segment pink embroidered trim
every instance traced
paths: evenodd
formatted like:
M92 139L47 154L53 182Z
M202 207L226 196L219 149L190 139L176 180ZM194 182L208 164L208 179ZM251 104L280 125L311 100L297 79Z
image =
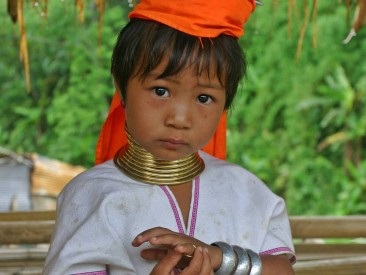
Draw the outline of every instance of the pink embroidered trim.
M283 253L287 253L293 256L289 258L289 259L292 265L293 264L296 262L296 257L293 251L287 247L280 247L272 249L259 253L261 255L270 255Z
M195 229L197 218L198 206L199 198L200 184L200 180L198 176L195 180L194 193L194 199L192 213L192 217L191 222L189 235L192 237L194 236Z
M296 263L296 256L294 255L293 254L291 258L289 258L290 262L292 265Z
M162 189L166 195L169 201L174 214L177 225L179 232L179 233L183 234L184 233L184 229L181 221L179 217L179 213L176 205L175 204L173 199L166 186L161 186Z
M190 228L189 232L189 236L193 237L195 229L197 218L198 207L200 183L199 177L198 177L193 181L194 187L193 205L192 214ZM166 195L168 199L174 214L177 225L179 232L179 233L184 234L185 232L182 221L181 220L179 214L178 209L171 194L166 186L161 186L162 189ZM174 270L174 274L176 275L180 274L180 272L176 267Z
M194 235L195 228L197 219L198 205L199 197L200 181L198 176L194 181L193 207L191 217L192 215L191 220L189 232L189 236L193 237ZM178 229L179 233L184 234L185 232L183 225L183 224L180 218L178 209L171 194L166 186L161 186L162 189L166 195L169 201L174 214Z
M101 271L97 271L89 272L80 273L72 274L73 275L107 275L107 271L105 270Z

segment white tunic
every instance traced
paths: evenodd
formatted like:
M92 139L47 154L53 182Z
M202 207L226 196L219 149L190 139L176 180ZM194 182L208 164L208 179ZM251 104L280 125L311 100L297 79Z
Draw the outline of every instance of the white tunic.
M43 274L93 274L97 275L108 274L114 275L121 274L149 274L156 263L142 259L140 255L141 249L148 247L148 243L136 248L131 245L132 240L141 232L150 228L160 226L178 232L187 234L208 244L217 241L223 241L233 245L235 244L262 254L288 254L294 261L294 251L289 223L285 205L282 199L271 192L263 182L243 168L215 158L203 152L200 152L206 166L202 174L194 180L188 227L186 228L177 202L169 187L146 184L134 180L128 177L115 167L113 161L108 161L89 170L76 177L67 185L58 198L57 219Z

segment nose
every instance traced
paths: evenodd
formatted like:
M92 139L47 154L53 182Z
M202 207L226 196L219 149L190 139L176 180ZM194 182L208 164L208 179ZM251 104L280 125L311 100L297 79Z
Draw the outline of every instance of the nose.
M189 129L191 126L192 122L191 117L192 119L192 110L189 105L190 104L185 104L181 102L171 105L171 106L168 111L165 122L168 127L173 127L177 129Z

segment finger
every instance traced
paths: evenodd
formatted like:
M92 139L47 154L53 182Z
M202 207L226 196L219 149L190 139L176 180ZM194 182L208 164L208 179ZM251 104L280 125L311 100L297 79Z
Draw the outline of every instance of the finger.
M147 260L159 260L163 258L167 255L168 251L165 249L153 248L149 248L147 249L143 249L140 253L141 257Z
M194 265L195 266L201 266L204 259L202 247L197 247L195 250L192 258L189 265L190 266Z
M199 259L200 255L193 256L197 253L195 251L197 247L194 244L190 243L185 243L183 244L179 244L176 246L174 248L175 251L181 253L183 256L177 265L178 268L183 269L190 265L191 261L195 256L195 259ZM196 262L197 260L193 261Z
M149 240L150 244L155 245L159 245L172 248L178 245L179 244L187 244L186 247L187 252L186 254L192 255L194 250L192 246L193 243L196 246L203 246L201 247L207 246L206 244L202 242L187 235L174 232L170 232L170 233L163 234L156 236L153 237Z
M160 275L171 274L172 269L173 270L180 259L182 255L179 253L175 251L172 250L168 252L165 257L162 258L154 267L150 275Z
M193 254L194 254L195 250L197 247L195 244L191 243L181 243L177 245L176 245L174 249L176 251L181 253L185 255L189 258L192 258Z
M142 241L149 242L151 245L156 246L161 248L165 248L170 249L168 248L173 248L180 243L190 243L197 242L197 241L190 237L186 235L178 233L173 232L169 232L169 233L159 235L151 237L152 238L145 240L145 236L141 236L142 239L138 236L136 240L138 241Z
M214 275L214 272L212 268L211 263L210 256L207 248L197 247L196 251L195 249L194 255L189 265L183 270L181 274L184 275L198 275L196 274L205 275Z
M137 247L138 246L145 242L146 242L155 237L163 234L174 233L174 232L168 229L161 227L156 227L149 229L142 232L136 236L132 242L132 245Z
M202 274L199 272L201 272L203 261L203 256L202 249L203 248L199 247L195 250L193 257L189 263L188 266L185 267L181 273L182 275L197 274Z
M211 263L211 259L207 248L203 248L203 254L202 252L203 257L203 261L201 267L201 272L200 274L204 275L208 274L210 275L214 275L214 271L213 271Z

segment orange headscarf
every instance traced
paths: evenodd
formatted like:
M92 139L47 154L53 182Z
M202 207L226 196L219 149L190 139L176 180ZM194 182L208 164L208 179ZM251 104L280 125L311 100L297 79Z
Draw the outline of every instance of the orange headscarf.
M129 15L129 18L136 18L147 19L159 22L191 35L201 37L216 37L221 34L227 34L236 37L240 37L244 32L243 26L255 8L255 0L164 0L142 0Z
M255 8L255 0L249 0L185 0L140 0L140 2L129 15L129 18L137 18L153 20L164 24L191 35L199 37L216 37L221 34L226 34L239 38L244 32L243 26ZM107 118L102 128L96 148L96 156L95 163L98 164L113 158L117 150L124 146L127 142L125 131L125 113L117 92L115 92ZM221 117L215 134L203 150L210 154L222 159L226 159L226 112Z

